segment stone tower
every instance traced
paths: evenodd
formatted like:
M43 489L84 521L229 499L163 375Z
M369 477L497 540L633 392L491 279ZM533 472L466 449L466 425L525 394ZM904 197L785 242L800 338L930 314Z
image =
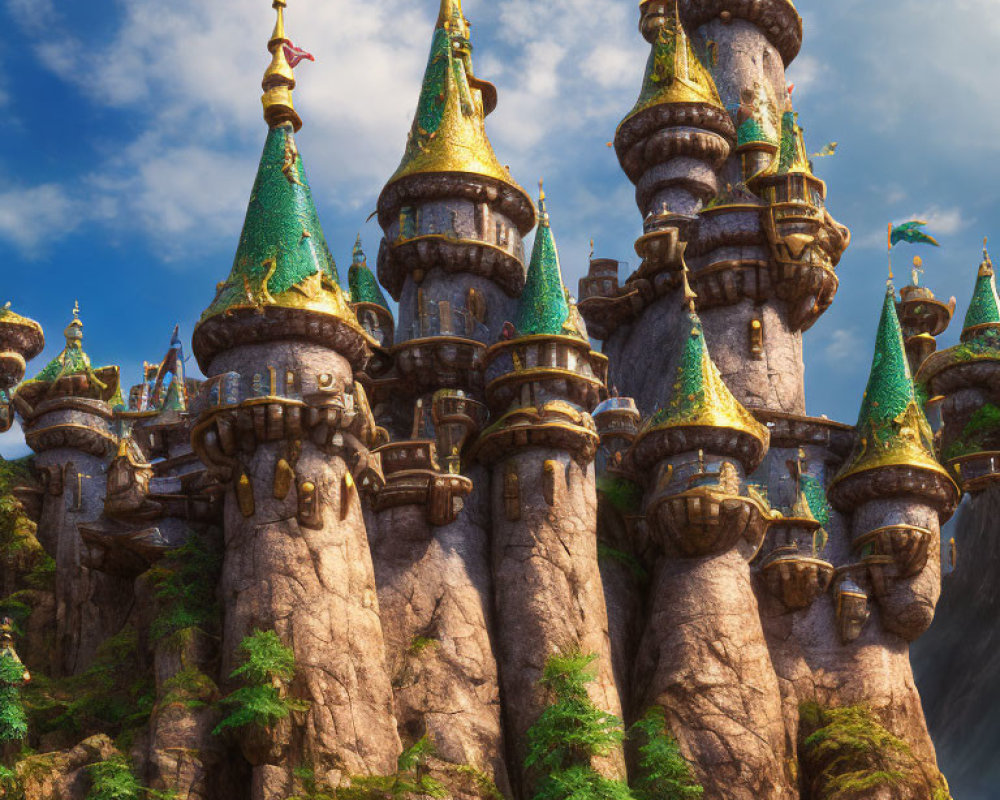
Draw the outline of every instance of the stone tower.
M100 642L120 630L130 604L132 582L95 571L77 526L102 514L105 495L105 468L119 443L113 419L113 408L122 405L119 388L119 369L115 366L94 368L83 348L83 324L75 307L72 320L65 330L65 349L35 377L21 384L14 395L14 404L21 417L27 443L36 454L35 465L41 473L45 491L39 525L40 541L56 562L56 668L64 674L74 674L88 666Z
M599 439L591 414L605 390L607 359L591 350L585 326L563 283L557 248L541 192L538 228L524 288L511 331L486 352L486 393L493 421L477 442L477 459L492 466L492 555L497 615L503 622L497 632L501 682L508 703L505 716L519 765L527 752L527 733L548 702L539 683L545 663L551 655L579 652L596 656L596 680L588 687L595 705L606 712L621 717L621 705L613 674L605 603L597 560L597 511L594 460ZM621 753L611 753L601 771L620 776L625 771ZM522 781L522 792L530 796L531 782Z
M41 326L33 320L24 317L12 311L8 302L0 311L0 433L8 431L14 422L14 411L11 401L11 390L25 377L27 362L40 355L44 347L45 341Z
M274 630L295 654L298 670L292 693L310 704L302 722L276 729L268 737L243 737L243 753L254 767L253 798L279 800L290 793L293 767L309 764L335 785L347 776L392 773L399 750L371 559L358 486L378 481L369 450L377 434L363 388L354 375L364 367L372 342L358 322L340 288L294 138L302 124L291 103L295 80L285 55L284 0L275 0L278 21L268 46L273 58L264 78L264 113L269 129L232 270L194 330L193 351L208 380L205 406L192 434L196 452L227 484L225 503L225 555L220 596L224 604L223 675L232 671L241 640L256 629Z
M498 159L486 134L486 118L497 105L496 88L473 73L469 25L459 0L441 0L417 109L401 163L378 197L378 220L385 234L378 257L378 278L400 305L390 373L376 383L376 409L394 441L380 449L386 475L386 489L376 497L375 559L392 673L402 688L395 693L400 727L407 744L426 733L445 763L473 765L506 793L510 785L500 706L500 688L495 655L490 543L490 471L468 459L464 450L479 435L486 418L483 372L487 349L513 315L525 278L522 239L536 223L533 203Z

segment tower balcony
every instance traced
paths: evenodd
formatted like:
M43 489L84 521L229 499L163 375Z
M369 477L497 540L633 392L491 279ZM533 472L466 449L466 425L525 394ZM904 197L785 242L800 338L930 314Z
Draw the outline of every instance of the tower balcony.
M955 311L956 304L953 298L948 304L938 300L930 290L923 286L907 285L900 290L900 301L896 303L897 312L903 329L912 334L927 334L933 337L939 336L947 330Z
M379 348L389 349L393 345L395 324L392 314L388 309L376 303L365 302L351 303L359 323L369 335ZM371 370L373 366L370 361L366 369ZM375 365L376 372L379 365Z
M24 358L20 353L7 351L8 352L0 352L0 390L8 390L15 386L24 378L26 370L26 362Z
M601 440L618 438L630 444L638 434L641 416L633 398L615 396L601 402L592 413Z
M24 422L23 428L26 442L31 449L37 453L63 448L80 451L102 458L113 453L118 443L112 410L104 400L67 395L43 400L35 406L18 393L15 402ZM86 380L86 376L72 376Z
M458 473L459 465L457 455L448 456L448 470L442 470L437 459L437 443L432 440L410 440L382 445L374 452L380 457L385 477L385 485L373 495L372 504L376 512L403 506L422 506L426 508L428 521L433 525L445 525L454 521L464 506L464 499L473 489L472 480Z
M1000 481L1000 451L991 451L970 453L948 460L948 466L958 478L959 484L964 492L975 494Z
M980 332L956 346L934 353L922 363L916 377L916 381L927 386L932 397L952 395L967 389L984 391L995 397L1000 396L1000 331L987 329Z
M904 524L896 524L878 528L855 538L853 545L855 550L866 563L880 575L879 586L884 582L883 576L888 577L888 572L886 559L890 559L895 566L895 577L908 578L920 573L927 564L929 546L933 537L932 532L919 526Z
M869 502L902 497L919 497L921 504L935 509L944 520L953 514L960 498L959 489L943 470L939 471L905 464L885 464L840 477L830 486L829 495L831 503L841 510L852 511Z
M827 592L832 582L835 570L833 565L821 559L804 555L793 545L775 549L765 560L759 569L764 583L773 596L779 599L788 611L800 611L808 608L823 594Z
M567 451L584 464L594 459L600 441L593 419L589 414L560 400L553 400L536 406L518 407L510 410L483 431L474 447L474 457L486 464L494 464L501 461L516 449L534 447Z
M483 371L487 347L480 341L459 336L441 335L403 341L393 347L392 352L398 373L403 383L418 394L441 387L464 390L479 395L483 386Z
M646 517L654 541L669 554L675 554L685 558L700 558L720 555L745 542L746 554L750 559L758 550L767 530L769 518L762 506L753 498L731 494L711 484L692 487L678 494L655 494L647 506Z
M687 558L699 558L720 555L738 546L748 561L753 559L763 543L770 521L770 514L755 498L740 495L741 485L740 470L732 460L699 454L697 461L688 454L661 465L645 508L646 519L652 540L667 554Z
M419 284L430 269L441 269L447 273L466 273L486 278L497 284L510 296L516 296L522 291L525 281L522 246L519 237L516 243L501 244L473 238L463 238L446 234L425 234L407 238L399 238L392 241L383 238L378 257L378 278L394 298L398 300L408 275Z
M605 391L608 368L608 358L591 350L588 343L570 336L548 335L534 335L501 342L490 347L486 355L486 399L492 410L503 411L519 398L522 406L532 405L534 398L547 396L559 398L577 407L591 409L597 405Z

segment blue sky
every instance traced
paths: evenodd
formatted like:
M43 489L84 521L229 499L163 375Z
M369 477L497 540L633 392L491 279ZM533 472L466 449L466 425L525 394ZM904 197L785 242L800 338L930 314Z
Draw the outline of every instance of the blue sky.
M79 298L86 327L85 347L95 362L121 364L127 385L137 380L143 360L159 360L178 321L185 339L230 267L265 133L258 97L273 14L266 0L128 0L57 4L50 0L0 0L0 244L3 254L0 300L43 323L50 345L28 372L36 372L58 352L74 300ZM957 295L961 317L971 291L983 236L992 233L1000 204L1000 109L995 44L1000 38L994 0L954 0L946 6L924 0L798 0L807 31L802 54L789 71L810 150L836 139L839 154L816 165L829 185L831 211L854 232L854 243L839 268L841 291L833 307L807 335L809 411L853 423L863 390L885 277L885 223L923 216L943 248L896 249L900 268L918 251L928 269L924 280L942 299ZM631 187L606 144L637 94L648 49L636 31L637 3L632 0L465 0L466 14L472 20L477 74L498 84L501 102L488 127L499 156L527 188L543 174L566 279L573 289L584 270L591 236L599 254L636 263L632 244L641 229ZM385 180L397 165L412 118L438 0L291 0L288 17L289 36L318 57L298 69L297 105L307 125L298 139L328 239L344 274L358 229L373 258L381 232L367 218ZM0 438L0 452L9 457L22 451L24 443L14 431ZM957 325L942 338L945 345L957 338Z

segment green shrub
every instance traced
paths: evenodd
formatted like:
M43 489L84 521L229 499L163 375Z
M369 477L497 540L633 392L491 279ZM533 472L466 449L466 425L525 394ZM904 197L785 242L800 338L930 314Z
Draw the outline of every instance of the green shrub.
M631 794L625 783L606 778L592 768L592 759L608 754L623 741L622 722L616 717L597 708L587 695L586 686L595 679L591 666L597 656L571 653L564 655L553 655L546 664L540 684L550 694L552 701L528 732L528 753L524 765L538 776L535 800L630 800Z
M25 796L23 786L15 771L5 766L0 765L0 796L6 800L24 800Z
M309 704L286 697L284 691L293 679L295 672L295 659L292 650L284 646L275 631L256 631L242 640L240 647L244 655L244 663L230 674L230 678L242 678L247 685L236 690L220 701L226 715L212 732L217 735L228 729L238 729L250 726L266 728L287 717L294 711L305 711Z
M91 787L86 796L86 800L140 800L144 792L143 788L133 772L129 763L124 756L116 755L108 760L93 765L88 768L91 781Z
M221 563L220 555L213 551L207 539L191 531L184 545L170 553L148 572L160 609L151 626L151 638L156 642L191 629L209 630L215 627L219 616L219 611L215 590Z
M40 734L61 730L76 734L102 732L114 737L142 727L147 723L155 700L155 685L150 669L142 669L138 649L138 637L134 628L129 627L101 644L92 663L83 674L53 680L35 670L31 683L22 692L34 728Z
M853 800L870 796L876 789L905 787L916 788L927 784L908 745L879 724L870 709L861 705L827 709L810 702L800 707L801 727L800 760L811 795L816 800Z
M691 800L702 796L704 789L693 780L689 765L682 755L675 739L669 734L663 709L654 706L630 729L630 736L642 742L638 749L639 757L639 776L632 788L636 800Z
M7 653L1 653L0 658L0 742L10 742L23 740L27 734L28 729L26 713L22 699L20 687L24 680L24 665Z

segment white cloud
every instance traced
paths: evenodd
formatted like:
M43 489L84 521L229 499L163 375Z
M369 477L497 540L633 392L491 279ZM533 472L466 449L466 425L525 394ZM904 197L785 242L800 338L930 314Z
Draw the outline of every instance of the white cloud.
M16 187L0 193L0 238L9 240L27 256L36 256L45 249L45 245L77 227L82 221L85 211L79 202L71 198L64 187L52 183L33 187Z
M860 337L854 329L838 329L833 331L828 340L824 349L824 355L827 361L836 368L844 371L853 370L858 364L858 354L866 352Z
M971 222L960 208L947 208L943 209L935 206L913 215L906 219L918 219L928 222L926 231L932 235L939 235L946 236L955 234L967 228Z

